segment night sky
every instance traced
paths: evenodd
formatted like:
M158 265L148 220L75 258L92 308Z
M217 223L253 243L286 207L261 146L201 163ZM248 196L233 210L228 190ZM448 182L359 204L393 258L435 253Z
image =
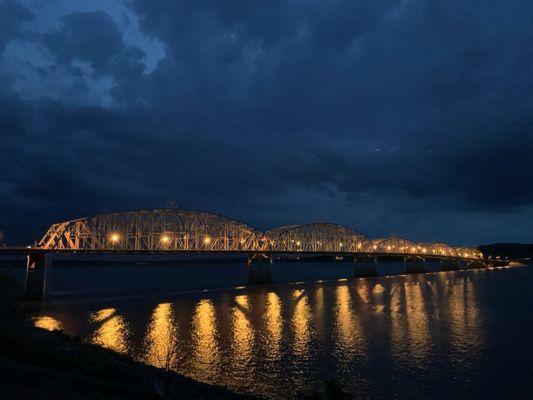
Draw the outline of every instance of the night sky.
M110 211L166 206L172 200L180 208L212 211L242 220L260 229L293 223L325 221L347 224L375 238L393 234L417 241L446 241L457 246L505 241L533 242L533 1L506 0L303 1L53 0L0 1L0 228L9 244L23 244L39 238L50 223Z

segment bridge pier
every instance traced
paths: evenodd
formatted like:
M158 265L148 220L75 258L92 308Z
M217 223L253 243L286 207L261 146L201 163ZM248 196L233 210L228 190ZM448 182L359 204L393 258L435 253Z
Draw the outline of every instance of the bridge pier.
M428 272L428 271L425 258L415 257L404 257L405 269L405 273L407 274L411 274L424 273Z
M272 266L273 260L272 256L265 254L252 254L254 255L249 255L247 263L248 269L248 284L263 284L272 283Z
M36 300L42 300L50 297L52 293L52 284L53 262L52 256L47 254L32 254L27 256L25 287L25 295L27 299Z
M354 256L353 261L353 265L354 277L365 277L376 276L378 275L376 266L377 264L377 257L360 257Z

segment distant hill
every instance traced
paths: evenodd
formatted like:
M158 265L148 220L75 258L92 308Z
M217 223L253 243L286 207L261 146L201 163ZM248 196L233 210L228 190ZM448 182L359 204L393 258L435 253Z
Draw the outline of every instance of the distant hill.
M533 259L533 244L509 243L499 243L495 244L477 246L485 256L490 256L494 257L498 256L503 257L507 257L511 259L523 259L528 258Z

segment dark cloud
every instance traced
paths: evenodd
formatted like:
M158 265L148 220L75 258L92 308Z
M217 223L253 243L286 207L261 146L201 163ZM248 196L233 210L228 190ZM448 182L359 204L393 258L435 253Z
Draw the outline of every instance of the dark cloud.
M337 1L333 4L275 1L263 8L247 1L132 1L128 3L130 18L100 10L65 12L54 27L28 35L19 28L31 15L30 11L11 12L9 36L0 31L0 44L16 38L39 47L50 60L40 64L40 80L53 80L61 70L71 75L60 94L25 98L33 78L6 84L0 99L1 183L0 222L16 241L37 237L44 226L54 220L116 209L160 206L173 199L185 208L202 208L232 215L263 228L310 219L327 219L352 225L371 234L404 234L416 239L463 241L531 240L515 221L530 217L533 209L533 178L531 172L533 101L530 95L533 88L532 4L512 2ZM161 43L166 52L150 72L145 64L149 50L129 40L135 18L144 41ZM75 62L84 62L93 69L89 72ZM93 92L105 92L107 103ZM14 2L0 5L14 10Z
M34 19L34 15L25 7L12 0L8 0L0 2L0 51L4 50L5 44L9 41L18 37L24 34L23 23Z
M108 14L102 11L76 12L63 16L61 20L61 25L57 30L42 35L42 42L53 54L58 63L70 66L76 60L87 62L93 68L96 75L113 74L120 77L125 65L129 65L133 63L139 63L144 56L142 50L137 47L127 47L124 42L118 26Z

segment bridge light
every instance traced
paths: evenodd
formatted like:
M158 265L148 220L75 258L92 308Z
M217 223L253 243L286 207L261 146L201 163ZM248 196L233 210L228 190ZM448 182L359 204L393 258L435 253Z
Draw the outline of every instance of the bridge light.
M391 246L387 246L387 250L391 250Z
M118 234L119 233L112 233L110 236L110 238L111 242L115 244L116 243L119 241L120 237Z
M300 246L302 244L300 243L302 242L298 241L296 242L297 246Z
M376 250L377 250L378 245L377 247L377 245L373 245L373 249Z
M170 237L167 235L162 235L161 240L164 244L168 243L170 241Z
M246 243L245 242L245 239L241 239L240 242L242 244Z
M211 242L211 238L208 236L206 236L203 241L203 243L207 245L208 244Z
M362 244L361 243L357 243L357 248L361 248L362 246Z
M413 247L412 250L412 252L416 252L416 247Z
M341 247L343 247L343 243L341 241L339 244L339 247L343 248Z

